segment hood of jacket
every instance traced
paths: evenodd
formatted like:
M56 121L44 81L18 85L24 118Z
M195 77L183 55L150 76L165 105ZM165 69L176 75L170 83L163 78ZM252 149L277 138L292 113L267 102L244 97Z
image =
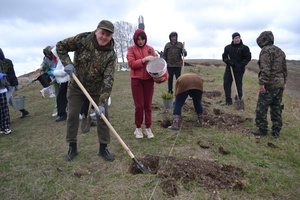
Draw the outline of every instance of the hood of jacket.
M51 51L53 47L49 46L48 46L44 48L43 51L43 52L46 57L46 53L50 54L53 52Z
M0 60L4 60L5 58L4 54L1 48L0 49Z
M273 45L274 43L274 37L272 32L270 31L265 31L261 33L257 39L258 40L256 40L259 47L262 48L265 46L269 45Z
M134 34L133 36L133 40L135 44L135 45L139 46L137 42L138 38L138 35L142 33L145 35L145 42L144 47L147 43L147 36L144 30L141 29L137 29Z
M177 32L171 32L169 35L169 39L172 44L172 42L171 37L176 36L176 43L178 40L178 36Z

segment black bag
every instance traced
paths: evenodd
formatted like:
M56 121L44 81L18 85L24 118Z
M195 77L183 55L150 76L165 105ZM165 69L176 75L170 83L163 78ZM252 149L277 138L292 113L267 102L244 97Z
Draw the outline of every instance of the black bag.
M40 75L37 79L42 85L45 89L47 87L50 86L51 80L50 76L46 73L44 73Z

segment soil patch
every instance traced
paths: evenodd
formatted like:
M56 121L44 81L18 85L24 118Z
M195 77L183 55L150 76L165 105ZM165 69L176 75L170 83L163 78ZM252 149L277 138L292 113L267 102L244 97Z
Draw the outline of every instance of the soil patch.
M158 156L147 155L146 157L140 160L143 164L149 168L150 173L157 174L161 180L160 186L165 193L173 197L177 195L179 191L179 185L182 184L184 189L189 190L192 185L197 184L203 187L204 191L212 194L216 191L223 189L242 190L245 186L245 182L242 176L243 170L240 168L234 166L221 164L216 161L204 160L189 158L182 158L168 157L165 165L159 167L159 160L160 160ZM131 163L129 171L133 174L138 174L142 172L135 163Z

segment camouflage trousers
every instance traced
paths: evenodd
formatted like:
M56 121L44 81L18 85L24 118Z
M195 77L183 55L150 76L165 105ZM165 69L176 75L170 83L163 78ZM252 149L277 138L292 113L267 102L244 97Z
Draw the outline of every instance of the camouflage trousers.
M272 123L272 132L276 133L280 133L282 126L282 110L281 106L283 90L282 88L274 88L276 89L271 89L267 90L267 92L263 94L259 93L256 110L256 120L255 118L256 125L259 129L259 130L263 132L267 132L268 130L268 123L267 116L269 106L270 108L270 115Z

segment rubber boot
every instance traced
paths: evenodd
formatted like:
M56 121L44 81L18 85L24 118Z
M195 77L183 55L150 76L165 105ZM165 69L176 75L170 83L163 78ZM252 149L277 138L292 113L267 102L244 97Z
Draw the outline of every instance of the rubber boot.
M198 116L198 118L197 122L198 122L200 126L203 126L203 115L201 114L196 115Z
M69 146L68 154L65 156L65 161L70 161L74 159L74 157L78 155L77 147L77 143L70 143Z
M173 124L167 128L174 130L179 130L179 125L180 115L173 115Z

